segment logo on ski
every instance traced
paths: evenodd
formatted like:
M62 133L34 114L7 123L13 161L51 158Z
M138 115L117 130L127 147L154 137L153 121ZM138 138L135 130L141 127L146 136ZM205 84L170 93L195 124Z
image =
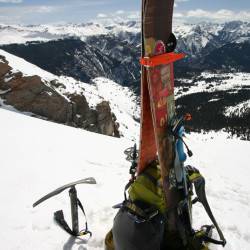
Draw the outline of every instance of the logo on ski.
M158 55L163 54L166 52L166 47L163 41L159 40L158 42L157 40L154 51L154 55Z

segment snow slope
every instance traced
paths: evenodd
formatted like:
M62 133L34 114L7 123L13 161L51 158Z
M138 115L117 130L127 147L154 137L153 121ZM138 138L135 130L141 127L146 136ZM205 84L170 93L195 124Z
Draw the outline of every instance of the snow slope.
M29 250L33 249L40 250L79 249L98 250L103 249L103 239L106 232L110 229L115 212L111 206L123 200L123 188L128 180L129 163L125 161L124 150L133 143L125 138L121 139L104 136L22 115L12 112L0 109L0 119L1 123L0 136L1 140L0 149L1 154L0 197L1 202L0 211L0 219L3 230L0 235L1 248L6 250L15 249ZM249 158L250 142L227 138L227 134L221 133L210 133L208 134L194 134L188 135L187 142L194 152L194 157L187 162L197 166L206 177L207 181L207 194L215 215L223 230L228 241L225 250L248 250L250 246L250 215L249 211L250 201L250 181ZM32 205L38 198L64 184L93 175L97 181L97 185L82 185L77 188L79 196L86 210L90 229L93 233L93 237L87 244L80 240L71 237L54 224L52 217L54 211L61 209L65 212L66 220L70 220L69 201L67 191L33 209ZM195 225L199 226L210 222L199 205L195 209ZM222 248L214 246L212 250ZM138 131L129 131L133 134Z
M1 160L0 193L1 204L0 208L1 224L4 229L0 234L1 248L6 249L71 249L70 244L75 243L72 239L53 223L53 212L62 208L65 210L66 220L70 219L68 194L66 192L34 209L32 205L37 199L56 188L69 182L91 176L95 177L98 184L94 186L83 185L78 187L78 194L86 209L91 231L95 232L88 249L102 249L103 236L111 226L113 217L115 213L110 207L116 203L120 202L123 196L123 184L127 182L129 165L123 154L124 149L131 145L128 141L104 136L69 127L48 122L0 109L1 130L0 134L1 142ZM85 249L75 245L72 249Z
M9 65L14 69L11 71L18 72L22 72L24 76L29 76L38 75L47 85L51 87L62 95L68 100L67 96L71 94L77 94L85 96L90 107L95 107L99 103L104 100L109 101L111 110L115 115L120 125L119 130L123 136L130 137L128 136L132 134L128 131L139 131L139 125L134 118L139 118L139 111L138 106L136 102L136 95L127 87L123 87L116 83L108 79L104 78L96 78L92 80L92 84L90 84L75 80L74 78L65 76L57 76L46 71L34 65L19 57L13 55L4 51L5 50L0 50L0 55L4 56L9 63ZM58 87L54 86L51 86L50 82L55 80L60 83ZM5 108L9 110L13 110L13 108L8 106L4 105L0 97L0 102ZM138 134L136 134L136 138L138 138Z
M250 86L250 73L226 73L216 74L208 72L204 72L200 75L200 79L194 81L193 79L180 79L182 80L184 84L182 86L178 86L175 88L176 92L176 97L177 99L186 95L189 95L195 93L204 92L208 92L212 93L218 91L231 91L232 93L245 88L249 88ZM210 80L209 84L208 85L207 81Z

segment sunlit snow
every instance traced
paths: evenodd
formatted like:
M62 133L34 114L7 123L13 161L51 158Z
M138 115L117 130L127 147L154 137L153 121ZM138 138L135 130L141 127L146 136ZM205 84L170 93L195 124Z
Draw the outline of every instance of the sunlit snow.
M117 139L49 122L0 109L1 128L0 133L1 142L0 146L1 158L0 193L1 204L0 209L2 231L0 235L2 249L34 249L38 250L71 249L80 249L99 250L103 249L103 240L106 232L111 228L113 219L116 212L111 206L123 200L123 188L129 179L128 173L130 164L126 161L123 152L126 148L133 145L132 141L125 139ZM187 162L199 168L206 178L207 182L207 194L215 215L223 230L228 241L225 250L248 250L249 246L250 218L249 210L250 196L250 188L249 184L250 172L248 168L250 142L227 138L227 134L221 133L197 134L193 133L188 136L187 142L194 152L194 157ZM32 204L42 196L60 186L67 183L90 176L96 177L97 185L82 185L77 187L79 197L83 203L86 211L90 229L94 234L87 244L83 241L71 237L57 226L53 221L53 212L62 208L66 215L66 220L70 220L70 214L69 199L67 191L33 209ZM195 226L210 223L203 209L198 204L194 210ZM220 247L211 247L211 249L220 249ZM138 131L129 131L134 134ZM82 217L81 225L84 226Z

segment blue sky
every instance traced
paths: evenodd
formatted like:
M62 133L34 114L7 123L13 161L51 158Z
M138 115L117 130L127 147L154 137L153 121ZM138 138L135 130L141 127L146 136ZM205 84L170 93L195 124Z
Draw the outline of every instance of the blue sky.
M139 0L42 0L0 0L0 23L15 23L34 24L45 23L68 22L86 22L98 18L102 18L122 15L123 17L127 16L132 17L139 16L141 1ZM250 21L250 0L219 0L215 1L211 0L175 0L175 19L191 22L204 21L204 20L221 22L239 19L246 21Z

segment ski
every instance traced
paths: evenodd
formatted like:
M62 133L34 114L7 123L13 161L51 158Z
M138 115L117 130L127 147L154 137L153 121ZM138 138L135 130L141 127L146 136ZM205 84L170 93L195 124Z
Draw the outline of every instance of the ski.
M224 246L226 241L212 213L205 197L205 191L204 178L196 171L197 179L193 182L189 178L188 168L183 165L186 158L183 148L185 144L189 156L193 155L182 138L184 131L183 122L191 119L191 115L187 114L178 120L176 116L174 92L174 62L185 57L182 53L177 54L173 52L176 46L176 39L172 32L172 23L174 0L142 0L142 56L140 61L142 66L141 87L141 122L140 145L137 173L139 176L152 161L158 160L161 169L162 187L166 204L167 230L170 235L178 235L185 247L189 244L190 238L195 237L196 233L192 226L192 202L191 198L192 186L194 184L196 188L197 198L203 205L220 236L220 240L215 240L208 236L208 230L204 234L200 232L203 238L200 237L200 243L210 242ZM208 228L212 231L212 226ZM168 247L172 248L171 243Z
M168 230L174 232L178 230L178 220L177 207L179 202L182 198L182 194L171 182L171 174L174 170L174 159L175 151L174 138L170 129L171 123L175 118L174 81L173 62L184 57L184 54L178 54L172 53L176 44L172 30L172 20L174 0L143 0L142 7L142 57L141 61L142 67L142 79L141 83L142 95L141 134L138 173L142 172L148 163L158 157L161 169L163 186L168 211Z

